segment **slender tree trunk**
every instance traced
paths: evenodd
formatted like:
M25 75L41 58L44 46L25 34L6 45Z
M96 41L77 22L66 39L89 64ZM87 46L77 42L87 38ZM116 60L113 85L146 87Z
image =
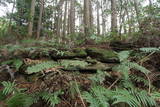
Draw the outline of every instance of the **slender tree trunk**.
M34 18L35 10L35 6L36 0L32 0L31 3L30 17L28 27L28 36L31 37L32 37L33 29Z
M139 15L140 15L138 7L138 3L137 0L133 0L134 2L134 6L135 10L138 23L140 26L140 20Z
M67 18L67 13L68 1L65 1L65 7L64 14L64 18L63 31L63 35L65 38L66 34L66 30Z
M86 38L88 38L86 37L90 35L90 29L91 31L90 26L90 0L84 0L84 30Z
M117 5L116 7L117 3L116 5L116 0L111 0L111 13L112 11L111 16L111 31L117 33L118 29L117 31L117 10L116 12Z
M61 34L61 30L62 16L62 8L64 1L65 0L60 0L57 5L57 10L56 23L57 23L56 26L56 32L57 36L59 36L60 38Z
M12 11L10 15L9 23L8 28L8 32L11 32L11 25L12 19L12 15L14 11L16 3L16 0L14 0L13 3Z
M71 33L70 20L70 4L68 4L68 11L67 9L68 13L68 17L67 28L67 34L70 34Z
M70 22L71 34L75 33L75 0L71 0L70 11Z
M93 12L92 7L92 2L93 1L89 0L89 8L90 20L90 29L94 28L93 27L93 15L92 10Z
M97 4L97 35L100 35L100 18L99 15L100 17L99 11L100 5L98 0L96 6Z
M37 34L37 40L40 36L40 34L42 26L42 17L44 6L44 0L41 0L40 3L40 11L38 23Z
M105 7L104 6L106 5L106 1L101 0L103 1L102 2L101 4L102 4L101 8L102 14L102 34L104 35L106 32L106 23L105 12L104 14Z

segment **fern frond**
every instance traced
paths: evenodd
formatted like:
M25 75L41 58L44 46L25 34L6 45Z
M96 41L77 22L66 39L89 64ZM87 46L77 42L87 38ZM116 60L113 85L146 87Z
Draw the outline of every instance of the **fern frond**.
M157 47L150 47L146 48L140 48L140 51L147 53L154 52L159 52L160 51L160 47L156 48Z
M108 90L103 87L99 86L94 86L96 87L92 87L90 93L86 92L83 93L82 96L85 100L86 98L86 101L90 103L90 107L109 107L109 105L110 105L108 101L109 101L109 97L113 95L110 94L112 94L110 90Z
M23 61L19 59L14 59L13 62L13 66L17 69L15 70L19 70L20 66L21 67L23 63Z
M135 97L137 100L137 101L141 103L141 105L142 105L146 107L151 107L156 106L156 103L154 99L148 95L148 94L145 90L138 92L136 91L138 90L130 90L131 95Z
M7 103L8 107L20 107L18 106L25 107L30 107L34 102L33 103L34 99L34 98L29 95L22 93L15 93L12 97L7 100Z
M152 98L159 101L160 99L160 93L158 92L152 92L151 95Z
M129 58L130 52L131 51L122 51L118 53L118 58L119 56L120 62L121 62L125 60L127 60L128 56Z
M5 94L6 95L12 93L14 91L15 91L16 84L13 82L12 83L8 81L9 82L3 81L5 82L2 82L3 87L4 85L3 94Z
M56 104L60 103L60 98L58 96L64 93L60 90L61 91L59 91L52 93L44 92L40 94L42 95L40 95L44 101L45 100L48 104L50 104L51 107L55 107Z
M123 90L121 89L116 89L116 91L114 91L115 95L113 97L114 102L111 104L113 105L121 103L125 103L129 105L131 107L139 107L140 105L140 104L137 100L137 99L133 97L135 96L133 96L129 93L130 92L124 89Z
M136 82L141 82L146 86L148 86L149 83L148 80L145 79L145 78L135 75L130 75L131 80L135 81Z
M89 101L90 105L89 107L99 107L99 103L98 103L96 98L95 100L95 97L91 94L89 92L85 92L83 93L83 97L88 103Z
M105 79L106 76L110 76L108 72L108 74L105 72L101 72L103 71L98 70L96 74L93 76L88 78L91 80L92 80L93 84L102 84Z

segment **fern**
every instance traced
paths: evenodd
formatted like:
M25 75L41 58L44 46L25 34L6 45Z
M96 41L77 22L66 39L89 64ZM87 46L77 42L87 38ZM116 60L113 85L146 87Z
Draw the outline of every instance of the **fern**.
M156 106L156 103L154 99L148 95L148 93L144 90L139 92L136 90L131 90L128 92L130 92L132 96L134 96L137 100L137 101L141 103L141 105L145 106L146 107L151 107Z
M116 89L118 90L114 91L115 95L114 93L113 100L114 100L112 104L113 105L121 103L125 103L129 105L131 107L139 107L140 105L140 104L135 97L130 94L129 91L128 91L124 89L123 90L121 89Z
M20 70L18 69L22 66L23 62L21 59L10 59L12 60L8 60L1 63L1 65L11 65L15 68L17 69L15 70Z
M14 83L3 81L5 82L2 82L3 87L4 85L3 94L6 95L12 93L14 91L15 91L16 84L13 82Z
M37 64L27 68L26 73L30 74L40 72L44 70L58 66L58 64L56 62L52 61L46 61L48 62L43 62L39 64Z
M111 91L108 90L103 87L99 86L95 86L97 87L92 87L90 93L88 92L83 92L82 96L86 101L90 103L90 107L110 107L109 100L107 94L110 95L111 95Z
M18 106L25 107L30 107L34 102L34 98L27 94L23 93L15 93L12 97L7 100L7 103L8 107L20 107Z
M147 48L140 48L140 51L147 53L155 52L159 52L160 51L160 47L156 48L157 47L153 48L155 47L151 47Z
M96 74L93 76L88 78L91 80L92 80L93 84L96 84L94 85L98 84L102 84L105 79L106 76L111 76L105 72L100 71L98 70Z
M58 91L53 93L44 92L39 95L43 98L41 99L45 100L48 104L50 104L51 107L53 107L60 102L60 100L58 96L64 93L62 91Z
M155 92L155 95L153 93L152 96L149 96L147 92L143 90L144 91L133 89L128 89L130 90L124 89L118 89L118 88L115 90L109 90L101 86L95 86L91 88L90 92L83 92L83 97L86 101L90 103L90 107L109 107L111 105L117 105L121 103L123 103L127 104L131 107L151 107L156 106L156 103L154 99L155 98L160 98L159 96L160 94L156 94ZM157 97L156 96L157 95Z
M6 100L6 105L7 103L8 107L29 107L33 104L35 103L41 98L47 102L49 104L50 104L51 107L53 107L60 102L60 98L58 96L64 93L62 91L58 91L54 93L42 92L28 94L24 93L24 89L20 89L16 88L16 84L13 82L14 83L8 82L2 82L2 83L4 87L4 88L1 94L0 95L1 95L0 98L3 99L5 98L5 95L12 93L11 96L11 97ZM11 92L15 92L13 93Z
M72 98L74 98L75 95L79 93L77 92L80 92L80 88L78 84L74 81L71 81L70 84L69 93L70 93Z
M20 66L21 67L23 63L23 61L19 59L15 59L14 61L13 59L13 66L17 69L15 70L19 70Z
M141 82L146 86L148 86L149 82L144 78L136 75L130 75L131 80L135 81L136 82Z
M127 60L128 56L129 58L130 52L128 51L123 51L118 53L118 58L119 56L120 62L121 62L125 60Z
M152 98L159 101L160 97L160 93L158 92L152 92L151 95Z

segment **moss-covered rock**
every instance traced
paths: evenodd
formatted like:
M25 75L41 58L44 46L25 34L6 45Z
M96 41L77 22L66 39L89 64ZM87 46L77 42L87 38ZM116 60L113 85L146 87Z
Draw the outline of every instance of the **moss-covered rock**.
M87 52L86 54L85 49L77 48L75 49L74 49L71 51L60 51L56 50L58 51L53 51L51 55L53 57L51 58L58 59L66 59L79 58L83 58L87 57Z
M115 51L102 49L96 48L87 48L86 51L88 55L89 56L98 60L102 62L109 63L115 63L119 62L118 56L116 52Z
M61 60L59 61L62 67L63 65L64 69L64 70L73 71L77 71L83 68L84 68L89 65L86 61L80 60Z
M111 69L111 67L105 64L98 61L95 63L94 64L86 62L87 61L81 60L60 60L61 66L65 67L63 69L67 71L87 71L85 72L90 71L105 70Z
M99 62L97 62L97 63L89 65L84 68L79 69L82 71L95 71L96 72L98 70L102 70L103 71L111 69L111 67L103 63Z
M81 58L88 56L87 55L86 51L84 50L86 49L80 48L77 48L73 49L73 51L76 55L77 56Z

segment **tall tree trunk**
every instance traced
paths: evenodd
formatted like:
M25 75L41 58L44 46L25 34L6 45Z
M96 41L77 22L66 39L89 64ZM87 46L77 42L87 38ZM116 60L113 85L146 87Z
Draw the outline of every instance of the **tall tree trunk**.
M128 26L129 26L128 30L128 34L131 34L131 25L132 27L131 23L130 19L131 20L129 13L128 6L127 4L129 4L129 2L128 0L126 1L125 2L125 11L127 16ZM127 29L125 32L127 33ZM125 27L126 27L126 26L125 25Z
M90 20L90 26L91 28L90 29L94 28L93 27L93 15L92 10L93 12L92 7L92 2L93 1L89 0L89 8Z
M40 36L40 34L42 26L42 17L44 6L44 0L41 0L40 3L40 11L38 23L37 34L37 38L41 37Z
M14 0L13 3L12 11L10 15L9 23L8 28L8 32L11 32L11 28L12 16L13 13L16 5L16 0Z
M55 21L56 25L56 32L57 36L59 36L60 38L61 34L61 30L62 16L62 8L64 1L65 0L60 0L57 5L56 10L57 10L56 23Z
M99 12L100 4L98 0L96 6L97 4L97 35L100 35L100 17L98 16L100 16Z
M90 27L91 23L90 25L90 0L84 0L84 30L86 38L88 38L86 37L90 35L90 29L91 31Z
M67 26L67 34L70 34L71 33L70 22L70 4L68 4L68 11L67 9L68 13L68 18L67 21L68 19Z
M36 0L32 0L31 3L30 17L28 27L28 36L31 37L32 37L33 29L34 18L35 10L35 6Z
M67 20L67 13L68 1L65 1L65 8L64 13L64 17L63 30L63 34L64 38L66 36L66 32L67 28L66 30Z
M139 19L140 12L139 14L138 4L137 0L133 0L134 2L134 6L136 14L136 16L139 26L140 24L140 17Z
M104 14L105 9L106 1L104 1L102 0L101 4L102 4L101 8L102 14L102 34L104 35L106 32L106 23L105 12Z
M71 0L70 11L70 22L71 34L75 33L75 0Z
M117 7L116 0L111 0L111 31L115 33L117 33L118 29L117 31L117 13L116 9Z

